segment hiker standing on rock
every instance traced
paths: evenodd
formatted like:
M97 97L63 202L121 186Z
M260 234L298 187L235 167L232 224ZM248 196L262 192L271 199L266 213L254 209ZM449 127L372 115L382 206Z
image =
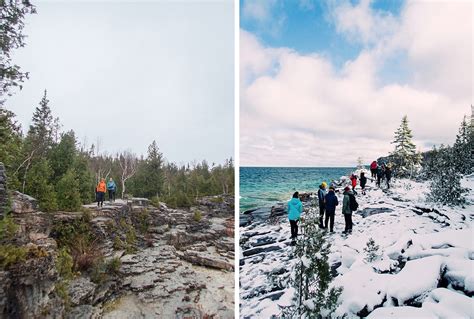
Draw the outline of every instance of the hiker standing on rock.
M357 210L358 206L358 204L355 198L355 196L353 192L350 188L349 186L345 186L344 192L342 212L344 216L345 220L345 229L343 233L352 233L352 212Z
M377 170L377 174L376 172L377 177L377 181L376 185L380 188L381 184L381 180L383 177L385 173L383 167L382 165L382 167L378 167Z
M391 165L389 164L388 164L385 170L385 175L387 187L389 190L390 186L390 182L392 175Z
M295 192L292 197L292 198L288 203L288 217L290 222L291 232L291 239L295 240L298 234L298 222L300 218L303 208L301 200L299 198L299 193Z
M325 197L325 215L326 213L325 221L325 225L324 229L328 227L328 220L330 223L329 227L331 234L333 231L334 226L335 210L337 205L338 207L338 200L336 195L335 194L335 189L333 186L329 186L329 191Z
M372 179L376 178L378 166L377 161L374 160L371 164L370 166L371 176Z
M350 178L352 187L352 190L355 194L355 188L357 184L357 176L354 174L352 174Z
M103 178L102 177L96 188L97 206L100 207L98 206L102 207L105 198L106 186L105 179Z
M108 182L107 183L107 188L109 199L110 202L115 201L116 185L112 178L113 177L110 177Z
M364 195L366 194L365 189L365 188L367 181L367 177L366 179L365 174L366 173L362 172L360 174L360 185L362 190L362 194Z
M326 190L327 185L326 182L322 182L320 186L319 185L318 195L318 199L320 214L319 223L319 227L321 228L325 228L323 222L323 220L325 212L325 197L327 193Z

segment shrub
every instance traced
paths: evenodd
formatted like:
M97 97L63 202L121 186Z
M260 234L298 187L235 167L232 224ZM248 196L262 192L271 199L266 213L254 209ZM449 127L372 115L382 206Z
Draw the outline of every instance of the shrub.
M137 214L137 218L138 230L143 234L147 232L150 225L149 221L150 215L149 211L147 209L143 209L145 210L141 211Z
M62 210L69 211L77 211L81 206L81 194L79 188L79 184L75 172L71 169L64 174L59 181L56 186L57 194L57 198L58 208Z
M221 196L217 196L210 198L210 201L214 203L223 203L224 201L223 197Z
M70 298L68 290L69 286L69 285L68 281L64 280L57 282L55 286L55 291L58 296L63 300L64 305L67 311L70 307Z
M196 211L195 210L194 215L193 217L196 222L200 222L202 219L202 213L200 211Z
M6 269L13 265L23 261L25 260L28 252L28 249L25 247L19 247L11 244L7 244L5 245L0 245L0 268L2 269Z
M58 256L56 262L56 268L58 272L61 277L67 280L72 279L73 275L73 260L72 256L68 252L67 248L63 247L63 248L59 250Z
M120 258L116 257L115 257L111 259L106 263L106 269L107 273L112 274L118 274L121 266L121 262Z
M11 240L14 238L19 226L16 224L10 214L8 214L1 220L0 221L0 240Z

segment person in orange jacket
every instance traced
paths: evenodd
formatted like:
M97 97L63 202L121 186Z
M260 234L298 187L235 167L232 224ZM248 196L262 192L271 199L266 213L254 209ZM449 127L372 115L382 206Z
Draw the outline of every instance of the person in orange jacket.
M105 198L106 186L105 179L103 178L102 177L96 188L97 206L100 207L98 206L102 207Z

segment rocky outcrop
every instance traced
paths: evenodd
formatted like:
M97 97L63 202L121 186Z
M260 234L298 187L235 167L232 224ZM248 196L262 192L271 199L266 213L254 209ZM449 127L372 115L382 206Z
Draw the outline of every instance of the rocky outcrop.
M4 164L0 162L0 217L4 215L6 211L8 204L8 200L7 187L6 183L7 183L5 170L4 165Z
M56 284L59 277L55 265L55 256L54 250L48 250L36 247L38 256L31 256L23 262L15 265L11 267L6 271L0 273L0 282L2 294L0 294L0 317L17 318L41 318L45 317L54 318L61 318L64 310L63 301L55 294ZM30 249L30 254L33 254L34 249Z
M63 212L45 213L38 210L37 201L29 196L16 192L12 196L12 218L19 227L15 236L15 244L26 248L28 253L25 259L4 271L0 271L0 318L126 318L131 310L128 300L134 300L136 309L132 311L139 317L187 317L191 313L197 313L204 317L234 318L233 267L234 259L233 228L234 218L233 201L230 196L206 198L190 209L171 209L162 203L156 208L146 199L117 200L113 203L106 202L100 209L95 204L85 205L81 212ZM99 258L104 263L76 273L74 278L67 280L58 273L58 244L64 234L80 231L90 231L89 238L79 239L73 250L84 251L83 262L88 264L88 258ZM110 271L106 264L114 262L116 267Z

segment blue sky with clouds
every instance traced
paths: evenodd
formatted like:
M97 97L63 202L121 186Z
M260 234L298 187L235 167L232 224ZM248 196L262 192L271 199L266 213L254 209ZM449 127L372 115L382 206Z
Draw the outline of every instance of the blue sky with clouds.
M435 144L452 142L463 115L469 113L472 99L472 3L468 1L440 2L418 1L337 0L317 1L308 0L292 1L274 0L262 1L242 0L240 4L240 75L241 107L240 131L241 165L311 166L328 166L353 165L359 155L367 162L390 151L393 146L390 142L402 116L408 114L418 148L423 151ZM426 124L436 120L437 126ZM295 159L294 153L302 155Z

